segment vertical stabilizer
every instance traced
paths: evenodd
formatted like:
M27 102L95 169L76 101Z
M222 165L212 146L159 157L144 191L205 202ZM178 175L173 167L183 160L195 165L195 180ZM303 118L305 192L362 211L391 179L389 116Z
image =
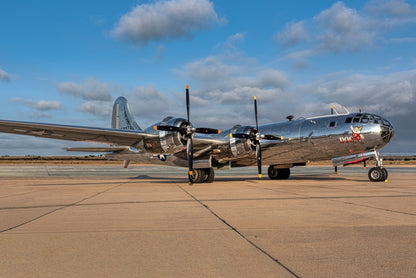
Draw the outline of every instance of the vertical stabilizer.
M135 121L133 116L130 113L129 107L127 101L127 99L123 97L118 97L115 102L113 106L112 121L111 127L114 128L118 129L137 130L141 130L141 129Z

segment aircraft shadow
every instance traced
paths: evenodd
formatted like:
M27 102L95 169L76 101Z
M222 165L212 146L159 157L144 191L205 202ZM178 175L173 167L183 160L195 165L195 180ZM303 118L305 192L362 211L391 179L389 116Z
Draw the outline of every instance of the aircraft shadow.
M350 180L356 182L368 182L365 180L352 179L340 176L336 177L331 176L313 175L298 175L300 176L293 175L287 180L306 181L333 181ZM184 178L177 177L171 178L173 177L165 177L144 175L140 175L135 177L130 177L127 179L140 180L147 180L152 183L188 183L188 179ZM266 181L270 181L269 177L261 180L256 177L237 177L233 176L229 177L223 176L215 177L214 182L234 182L238 181L243 182L245 181L250 182L261 182L262 180ZM278 183L286 180L275 180L274 182Z

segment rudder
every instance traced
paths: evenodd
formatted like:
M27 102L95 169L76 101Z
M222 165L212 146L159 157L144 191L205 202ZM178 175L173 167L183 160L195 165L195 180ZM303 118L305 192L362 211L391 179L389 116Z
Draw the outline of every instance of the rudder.
M129 105L128 107L127 99L121 96L119 97L118 97L114 103L113 107L112 120L111 127L116 129L135 130L141 130L141 129L134 119L130 112Z

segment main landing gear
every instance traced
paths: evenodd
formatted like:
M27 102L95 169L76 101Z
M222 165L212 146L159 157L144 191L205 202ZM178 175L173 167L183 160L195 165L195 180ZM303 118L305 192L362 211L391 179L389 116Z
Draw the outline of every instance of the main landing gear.
M384 168L382 164L382 160L379 156L379 153L376 151L374 151L375 155L375 159L377 163L376 167L371 168L368 173L368 178L369 176L370 181L375 182L387 181L388 176L388 172L386 168Z
M280 179L288 179L290 176L290 168L275 168L275 166L274 165L270 165L268 169L268 174L269 178L273 180Z
M192 175L188 174L189 183L190 185L194 183L212 183L214 179L214 169L212 168L206 168L202 169L195 169L192 171Z

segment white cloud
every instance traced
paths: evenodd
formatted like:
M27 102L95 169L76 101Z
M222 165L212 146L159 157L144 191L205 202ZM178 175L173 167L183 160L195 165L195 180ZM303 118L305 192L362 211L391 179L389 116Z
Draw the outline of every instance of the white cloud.
M416 100L416 71L408 71L404 72L400 72L384 76L353 75L329 81L323 79L313 83L299 87L298 90L302 95L314 98L316 103L328 103L335 102L343 104L352 111L356 111L358 106L361 106L369 112L380 113L386 116L403 116L412 113Z
M9 74L0 68L0 80L6 81L10 81L10 77Z
M213 3L207 0L171 0L169 1L161 1L150 4L142 4L137 6L130 12L122 16L116 26L111 32L112 36L120 40L131 42L138 46L144 46L153 41L159 41L184 37L191 38L195 31L208 29L214 25L224 22L224 19L220 19L214 9Z
M111 88L107 83L101 82L91 78L87 80L80 84L72 82L63 82L58 85L58 93L65 94L69 95L86 100L105 101L111 100L111 96L110 94Z
M411 5L404 0L373 0L366 3L365 9L371 13L377 16L387 16L399 18L404 18L410 16L415 16L416 12L415 7L412 8Z
M92 115L102 118L109 119L111 114L112 108L111 102L95 100L91 100L91 101L84 102L78 109L78 111L91 114Z
M416 24L416 5L411 5L404 0L374 0L367 3L363 9L357 9L351 8L342 2L337 2L327 9L321 12L312 18L292 23L288 23L283 30L276 34L274 37L282 47L293 47L303 42L304 49L294 48L294 52L287 54L285 58L291 60L296 69L304 69L308 64L308 60L311 56L320 55L330 52L335 53L360 51L391 42L395 43L399 42L414 43L414 38L410 37L400 38L388 38L388 31L405 25L410 26Z
M278 110L280 114L288 110L282 107L291 102L291 96L287 96L286 89L290 84L287 75L283 72L273 68L259 65L256 60L241 53L239 55L239 59L235 59L233 55L229 55L229 48L224 48L225 55L221 54L196 60L184 65L182 69L177 71L192 84L198 84L190 88L192 120L196 125L209 126L217 128L229 128L236 123L250 125L254 123L253 97L257 96L259 102L263 107L261 116L263 121L268 123L279 120L274 111ZM240 50L236 49L233 51L237 52ZM182 93L177 96L182 96Z
M229 75L233 75L239 72L239 67L232 65L223 63L219 57L215 56L208 56L208 57L198 60L189 63L184 66L184 72L187 76L202 82L207 83L213 83L211 82L221 83L228 79Z
M315 19L316 19L323 31L323 32L317 36L321 44L321 48L335 52L350 50L360 50L368 47L372 45L376 36L375 30L372 29L367 19L361 15L354 9L346 7L342 2L337 2L330 8L321 12Z
M304 41L305 41L309 40L309 35L304 26L305 22L304 21L300 21L298 22L293 22L286 24L285 29L281 32L275 35L274 37L283 47L287 47L295 45Z
M184 111L185 111L185 105L175 105L178 100L174 100L170 99L167 95L161 92L154 86L136 86L128 91L131 91L126 97L129 101L132 114L138 116L138 123L142 120L144 120L146 126L152 124L156 121L161 120L169 114L171 113L171 109L178 113L176 116L182 116L186 115Z
M11 101L14 102L22 103L31 108L42 111L55 110L59 110L63 109L63 106L61 102L57 101L51 101L43 100L37 101L30 99L16 98L12 98Z

